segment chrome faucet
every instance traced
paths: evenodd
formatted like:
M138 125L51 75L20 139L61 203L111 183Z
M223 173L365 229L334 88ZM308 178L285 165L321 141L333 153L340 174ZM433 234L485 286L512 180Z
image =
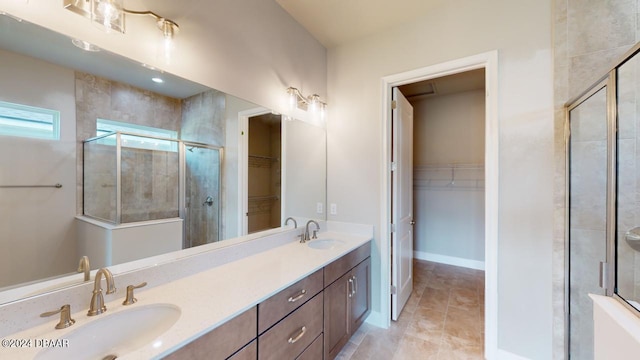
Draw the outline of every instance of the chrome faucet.
M101 268L96 272L95 276L94 289L92 293L92 296L89 309L87 315L92 316L101 314L107 310L105 305L102 292L101 283L102 275L104 275L106 281L107 287L106 293L109 294L113 293L117 290L114 285L113 274L106 268Z
M90 279L90 267L89 260L88 256L84 256L80 259L77 271L79 273L84 272L84 281L89 281Z
M292 217L288 217L285 221L284 225L288 225L288 224L290 220L293 221L294 225L294 228L297 228L297 221Z
M301 243L303 243L312 239L317 239L317 233L320 229L319 223L314 220L310 220L306 223L305 230L305 231L301 238ZM309 225L313 223L316 226L316 230L313 230L313 235L314 236L310 237L309 230Z

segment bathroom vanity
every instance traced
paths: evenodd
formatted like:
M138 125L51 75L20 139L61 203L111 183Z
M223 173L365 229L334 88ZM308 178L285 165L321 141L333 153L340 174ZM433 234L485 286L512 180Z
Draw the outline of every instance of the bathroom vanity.
M169 355L164 358L169 360L188 359L224 359L243 360L253 359L268 360L291 359L333 359L370 313L370 262L371 244L367 242L343 256L295 283L234 318Z
M115 285L119 291L103 296L107 311L98 316L87 316L87 306L93 284L86 284L0 307L4 339L48 339L64 341L69 346L60 348L12 347L0 348L0 358L25 359L55 359L93 356L98 359L113 354L119 359L333 359L371 312L370 277L372 226L327 222L321 222L321 230L317 238L301 244L298 240L301 229L291 229L211 251L199 253L148 268L120 274L113 267ZM57 318L40 318L38 314L70 304L74 325L64 329L55 329ZM135 292L137 303L124 305L126 286L143 282L149 283ZM82 344L92 344L86 351Z

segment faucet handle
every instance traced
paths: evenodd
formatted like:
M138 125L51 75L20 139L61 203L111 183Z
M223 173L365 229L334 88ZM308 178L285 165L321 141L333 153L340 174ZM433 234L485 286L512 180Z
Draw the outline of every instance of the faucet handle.
M130 305L136 302L137 302L137 300L134 296L134 289L142 288L143 287L147 285L147 281L135 286L133 285L128 285L126 289L126 297L122 304L125 305Z
M62 329L67 328L74 324L75 320L71 318L70 305L65 303L60 309L53 311L47 312L40 314L40 317L48 317L60 313L60 319L59 323L54 327L57 329Z

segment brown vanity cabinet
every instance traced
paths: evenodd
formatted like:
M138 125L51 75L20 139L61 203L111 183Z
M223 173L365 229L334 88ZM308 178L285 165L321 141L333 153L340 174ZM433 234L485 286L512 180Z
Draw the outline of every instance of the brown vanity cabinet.
M190 343L165 358L172 359L282 360L333 360L343 347L370 313L371 305L370 287L371 283L371 246L368 242L274 295L242 314Z
M295 359L302 354L305 350L323 332L323 294L320 293L258 337L258 360L274 360Z
M261 334L277 322L312 298L317 294L323 290L323 270L321 269L306 277L269 298L258 305L259 312L258 323L258 333Z
M255 306L195 340L164 358L166 360L203 359L220 360L231 359L236 360L255 359L256 348L257 308Z
M325 267L325 280L327 280L327 269L333 266L341 268L349 268L349 270L325 288L324 293L324 360L334 359L369 314L371 309L370 280L371 273L370 244L368 243L333 263ZM334 271L329 269L330 279L334 276Z

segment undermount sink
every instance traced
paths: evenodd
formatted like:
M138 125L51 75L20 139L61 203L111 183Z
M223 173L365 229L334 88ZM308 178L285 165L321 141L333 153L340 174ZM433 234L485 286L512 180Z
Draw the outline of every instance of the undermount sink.
M180 308L171 304L152 304L129 309L113 314L104 314L102 318L81 327L59 338L69 344L67 347L47 348L39 353L36 359L103 359L112 356L122 356L129 352L137 350L153 342L155 347L157 342L159 347L161 343L159 336L166 332L178 319L181 314Z
M306 244L311 248L314 249L323 250L332 249L336 247L340 246L344 244L344 241L340 240L332 239L319 239L315 240L312 240Z

